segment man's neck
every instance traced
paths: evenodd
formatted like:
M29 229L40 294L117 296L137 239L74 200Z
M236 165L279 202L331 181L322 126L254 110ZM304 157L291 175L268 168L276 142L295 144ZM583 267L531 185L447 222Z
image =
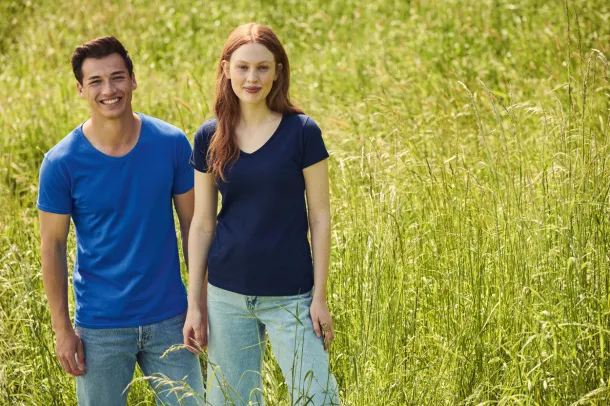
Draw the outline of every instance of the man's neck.
M137 142L140 133L141 123L140 117L130 112L129 114L125 114L118 118L109 120L102 117L92 116L83 126L83 132L92 145L97 149L108 155L117 156L122 156L129 152Z

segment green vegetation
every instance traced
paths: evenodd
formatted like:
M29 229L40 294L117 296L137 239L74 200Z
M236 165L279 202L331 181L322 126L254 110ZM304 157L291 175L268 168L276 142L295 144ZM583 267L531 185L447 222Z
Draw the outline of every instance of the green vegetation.
M338 335L329 355L346 405L497 405L609 404L610 269L610 5L606 0L546 1L473 0L432 2L410 0L350 1L241 0L196 2L188 1L7 1L1 2L0 81L0 404L52 405L75 404L74 379L62 372L54 357L54 341L41 279L36 201L38 169L44 152L87 117L87 104L78 98L69 62L74 46L94 37L111 34L122 40L133 56L139 86L134 95L135 109L179 125L191 138L200 123L211 116L216 64L226 36L236 26L249 20L271 25L285 44L292 64L292 98L321 125L330 153L333 223L333 246L329 296ZM270 359L265 366L266 397L269 405L284 405L287 393L278 367ZM149 387L137 380L130 395L131 405L155 402Z

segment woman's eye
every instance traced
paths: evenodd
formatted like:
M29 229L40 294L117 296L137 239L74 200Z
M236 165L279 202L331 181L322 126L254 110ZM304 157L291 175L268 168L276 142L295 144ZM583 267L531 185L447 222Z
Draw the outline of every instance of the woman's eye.
M245 65L240 65L238 68L241 70L246 70L249 68Z
M261 66L257 69L259 69L259 71L267 71L269 69L268 66Z

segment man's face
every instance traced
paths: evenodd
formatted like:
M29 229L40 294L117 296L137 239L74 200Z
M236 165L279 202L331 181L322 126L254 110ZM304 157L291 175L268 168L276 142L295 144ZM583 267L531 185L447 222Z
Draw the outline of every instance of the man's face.
M77 87L79 92L79 96L87 100L90 106L91 115L107 119L116 119L122 117L123 114L132 114L131 106L132 92L136 89L137 85L134 75L130 75L123 59L119 54L115 53L99 59L93 58L86 58L82 65L82 85L77 82Z

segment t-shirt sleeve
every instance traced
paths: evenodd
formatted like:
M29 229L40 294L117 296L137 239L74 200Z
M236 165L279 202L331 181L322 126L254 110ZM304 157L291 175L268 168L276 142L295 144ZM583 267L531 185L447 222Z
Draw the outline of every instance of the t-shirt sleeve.
M183 133L178 137L177 154L177 164L175 170L174 181L172 189L172 194L177 195L185 193L192 189L194 185L194 173L192 169L189 165L189 159L191 155L192 149L188 139Z
M306 120L303 131L303 141L304 145L303 152L303 169L321 161L329 157L328 153L325 146L320 129L313 119L309 117Z
M58 214L71 214L73 209L73 201L71 191L71 186L69 173L59 160L50 158L47 153L44 158L41 166L39 178L39 190L37 204L37 208L42 211Z
M207 155L210 142L211 136L210 132L205 123L195 132L193 151L190 160L190 165L195 169L200 172L206 173L209 172L209 169L207 161Z

